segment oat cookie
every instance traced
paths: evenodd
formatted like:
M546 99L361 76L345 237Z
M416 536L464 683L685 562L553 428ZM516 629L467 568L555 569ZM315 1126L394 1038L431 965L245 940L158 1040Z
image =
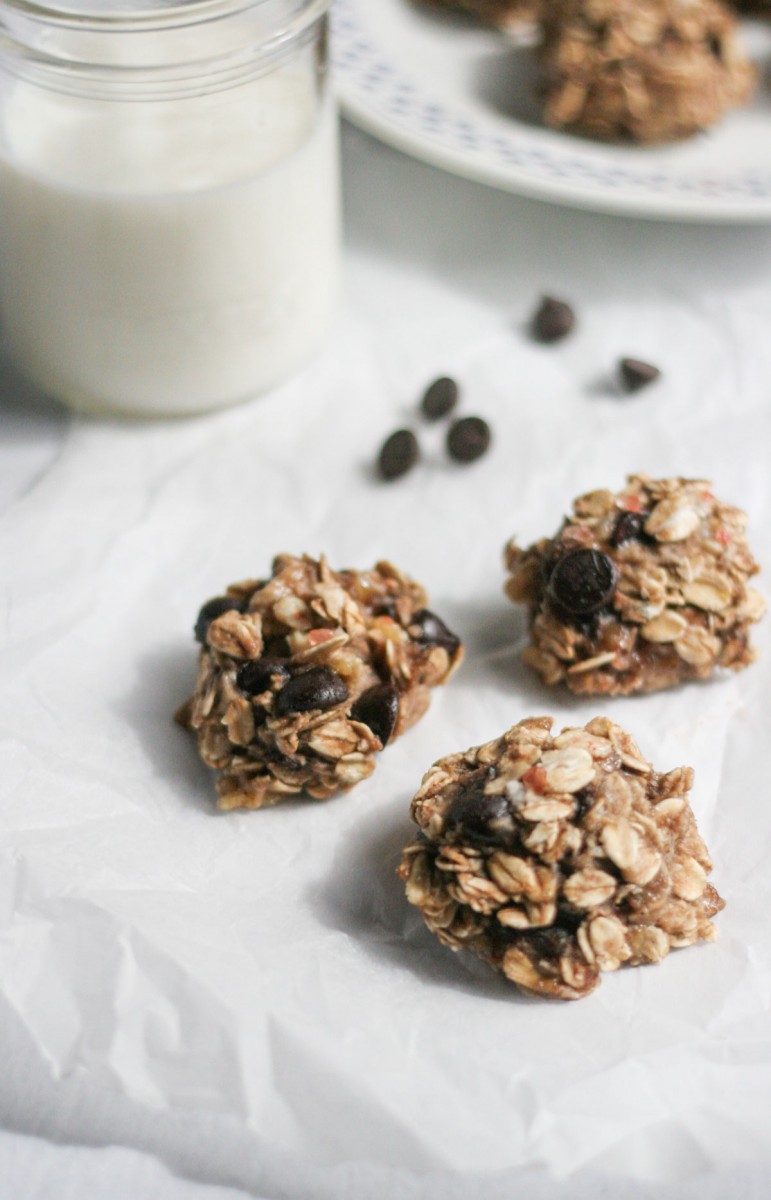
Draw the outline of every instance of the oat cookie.
M661 961L671 950L716 937L711 920L724 904L707 877L712 865L688 801L694 773L686 766L658 775L625 731L602 716L552 737L550 717L525 719L495 741L440 760L429 770L412 802L412 816L422 832L404 851L399 870L410 902L419 908L429 928L449 948L470 950L529 994L564 999L580 999L599 985L600 972Z
M745 539L746 514L716 499L708 482L678 478L654 480L645 475L632 475L620 494L601 489L579 497L556 535L523 550L512 539L504 553L509 574L505 591L512 601L528 605L531 618L530 642L522 657L548 685L564 682L574 693L611 695L655 691L691 679L708 679L718 667L743 668L755 659L749 640L750 628L766 611L762 596L747 582L759 570Z
M318 800L349 789L374 771L376 754L423 715L429 705L430 688L446 682L463 657L461 642L428 607L425 590L385 561L368 571L332 571L325 559L280 555L274 560L271 579L236 584L201 608L195 634L202 645L195 693L176 717L196 735L201 758L219 774L217 785L220 808L264 808L299 793Z
M542 6L542 58L545 74L544 113L547 125L603 139L655 143L678 139L709 127L731 108L748 100L756 75L737 42L735 14L719 0L552 0Z

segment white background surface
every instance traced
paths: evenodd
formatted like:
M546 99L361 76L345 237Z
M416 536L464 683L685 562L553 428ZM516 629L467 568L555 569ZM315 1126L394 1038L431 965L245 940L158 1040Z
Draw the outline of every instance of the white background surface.
M436 945L404 903L392 869L410 830L405 810L422 772L436 756L492 736L521 716L549 711L563 723L587 719L599 706L544 692L517 664L522 622L502 597L501 544L515 531L528 540L554 529L574 493L596 486L619 487L627 470L704 475L750 514L751 541L761 562L770 564L769 433L771 230L652 225L549 208L438 173L347 129L344 140L347 245L345 305L323 355L279 392L235 411L185 423L117 425L68 418L6 375L2 399L0 557L3 648L0 663L0 1117L0 1193L2 1197L323 1200L620 1196L765 1197L771 1158L771 966L767 706L769 671L768 624L758 632L762 663L726 682L610 705L660 770L688 762L698 767L693 806L715 859L714 880L727 901L717 945L676 953L660 967L607 975L595 996L573 1005L533 1003ZM199 603L232 579L259 573L278 550L327 552L333 565L366 566L385 554L427 583L434 606L468 641L468 662L419 727L387 751L371 781L329 804L223 816L212 810L210 782L169 714L193 680L195 652L188 632ZM413 417L422 387L439 373L453 373L464 387L464 411L488 416L496 436L492 454L471 468L448 467L436 431L419 428L426 462L413 476L387 488L373 481L370 462L384 435ZM528 342L524 325L543 290L574 301L581 324L571 341L548 349ZM607 380L620 354L652 359L664 368L662 384L629 400L614 396Z

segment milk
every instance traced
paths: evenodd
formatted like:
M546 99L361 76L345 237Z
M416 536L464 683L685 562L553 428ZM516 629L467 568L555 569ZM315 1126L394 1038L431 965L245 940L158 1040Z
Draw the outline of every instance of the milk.
M90 413L185 414L220 407L259 393L297 368L322 342L337 296L339 244L336 121L330 105L319 107L312 80L288 71L255 80L227 96L144 105L88 102L17 83L4 105L0 152L0 303L4 343L20 368L46 392Z

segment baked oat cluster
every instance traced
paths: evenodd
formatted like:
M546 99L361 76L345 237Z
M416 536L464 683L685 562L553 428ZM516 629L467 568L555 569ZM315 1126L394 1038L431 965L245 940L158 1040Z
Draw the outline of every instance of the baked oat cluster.
M495 741L440 760L428 771L411 807L421 834L405 849L399 870L408 896L440 941L454 950L469 949L529 994L564 999L581 999L597 986L603 971L661 961L671 949L715 939L711 919L724 904L707 877L711 867L708 851L698 832L688 797L694 773L686 766L658 775L627 733L604 717L552 737L550 717L523 720Z
M736 9L756 15L771 15L771 0L740 0L735 5L721 0L414 0L419 6L463 10L488 25L510 34L520 34L523 25L533 24L544 79L538 93L547 126L602 140L659 143L681 139L711 126L729 110L746 103L753 93L757 73L741 48Z
M645 475L632 475L621 493L598 489L578 498L557 534L522 550L513 539L506 548L507 594L512 601L528 605L531 619L530 641L522 657L548 685L565 683L574 693L616 695L659 690L689 680L709 678L718 667L742 669L756 657L749 643L750 628L766 611L762 596L747 583L759 570L745 539L746 515L738 509L716 499L708 482L681 478L654 480Z
M428 708L431 688L446 682L464 654L459 640L427 606L426 591L387 562L380 562L370 571L332 570L324 558L277 556L270 580L236 583L201 608L195 632L201 646L196 692L178 714L178 720L196 734L202 760L219 774L217 787L220 808L262 808L301 793L318 800L349 789L373 772L378 751L417 721Z
M745 102L752 89L756 74L737 45L735 15L718 0L553 0L544 6L541 54L546 76L544 114L548 125L602 139L655 143L682 138L713 124L729 109Z

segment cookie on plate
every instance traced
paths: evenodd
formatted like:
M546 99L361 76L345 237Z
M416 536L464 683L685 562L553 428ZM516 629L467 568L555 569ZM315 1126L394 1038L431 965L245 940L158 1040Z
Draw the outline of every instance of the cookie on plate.
M657 143L680 139L713 125L726 111L747 101L753 89L755 72L738 44L736 15L719 0L551 0L541 8L542 43L540 52L545 74L544 117L549 126L605 140Z

